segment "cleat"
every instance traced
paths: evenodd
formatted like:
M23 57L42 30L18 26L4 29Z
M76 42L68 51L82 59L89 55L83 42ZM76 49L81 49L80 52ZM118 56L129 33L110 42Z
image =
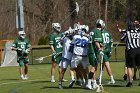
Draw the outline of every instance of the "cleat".
M56 80L51 80L52 83L56 82L54 81Z
M93 90L92 86L90 85L86 85L86 88L92 90Z
M115 84L115 80L112 80L107 83L109 84Z
M26 74L24 78L25 80L29 80L27 79L29 78Z
M28 77L23 78L26 80L28 80Z
M126 73L123 77L126 82L127 79L127 75Z
M80 81L76 81L75 84L75 85L82 86L81 82Z
M86 85L86 83L82 83L82 87L81 85L82 88L87 88Z
M132 82L128 82L126 86L127 87L132 87Z
M75 82L75 80L72 80L69 85L69 88L73 88L72 87Z
M133 80L136 80L136 75L134 75L133 78Z
M60 89L64 89L63 88L62 84L59 84L58 88Z
M94 90L95 89L99 87L100 86L96 83L95 82L92 86Z
M22 74L21 79L24 80L25 80L25 78Z
M63 79L62 78L62 82L67 82L69 80Z

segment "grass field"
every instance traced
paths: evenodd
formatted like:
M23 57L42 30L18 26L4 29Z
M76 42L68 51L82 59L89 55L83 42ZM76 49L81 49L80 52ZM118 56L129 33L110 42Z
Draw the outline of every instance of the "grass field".
M78 86L74 85L73 88L68 88L69 82L65 82L63 83L64 89L58 89L58 82L53 83L50 82L50 69L51 65L49 64L44 64L40 65L29 65L29 80L24 81L19 78L18 67L6 67L0 68L0 93L95 93L95 91L91 90L84 89ZM140 93L140 86L137 86L139 82L138 80L134 81L133 86L134 87L129 88L125 87L125 86L127 82L125 81L123 81L123 70L124 62L111 62L111 66L113 71L114 77L116 81L116 84L112 85L108 85L107 83L109 79L108 75L107 75L106 71L104 71L103 78L103 86L105 90L105 92L103 93ZM66 79L70 81L69 71L67 71L65 75L65 79ZM58 71L56 71L56 74L55 79L58 81Z

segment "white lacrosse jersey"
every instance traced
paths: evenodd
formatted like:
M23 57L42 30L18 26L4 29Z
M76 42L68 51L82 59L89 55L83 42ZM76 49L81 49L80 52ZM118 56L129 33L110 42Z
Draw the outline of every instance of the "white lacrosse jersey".
M74 35L72 42L72 43L74 46L74 51L73 49L74 54L82 56L87 56L88 46L88 38L85 36L78 35Z
M69 51L70 47L72 41L67 37L66 36L63 40L63 46L62 57L67 59L70 60L72 59L72 55L74 54Z

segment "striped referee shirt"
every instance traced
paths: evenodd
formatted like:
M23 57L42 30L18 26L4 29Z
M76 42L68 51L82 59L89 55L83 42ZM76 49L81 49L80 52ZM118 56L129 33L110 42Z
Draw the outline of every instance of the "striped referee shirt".
M127 33L123 35L126 35L126 44L127 50L131 49L138 48L140 47L140 29L134 29L136 30L132 30L128 31L128 30L124 33Z

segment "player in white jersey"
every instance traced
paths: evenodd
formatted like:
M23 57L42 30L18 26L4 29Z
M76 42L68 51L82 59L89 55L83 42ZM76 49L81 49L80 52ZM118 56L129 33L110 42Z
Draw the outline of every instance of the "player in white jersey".
M66 32L69 32L64 34L67 35L62 39L63 47L62 55L62 59L59 64L59 68L61 68L61 70L59 70L59 88L62 89L63 88L62 85L62 80L65 72L68 66L71 62L72 56L73 54L71 50L70 49L71 43L72 41L73 31L70 27ZM73 72L70 72L72 76L73 76Z
M86 33L87 31L83 26L82 30L81 28L79 32L78 30L78 34L74 35L73 38L72 42L73 48L73 55L71 63L71 70L75 70L78 66L80 63L82 65L83 69L79 70L81 71L83 76L86 81L87 79L87 73L86 72L88 71L86 71L88 64L87 52L88 50L88 38L86 37Z

